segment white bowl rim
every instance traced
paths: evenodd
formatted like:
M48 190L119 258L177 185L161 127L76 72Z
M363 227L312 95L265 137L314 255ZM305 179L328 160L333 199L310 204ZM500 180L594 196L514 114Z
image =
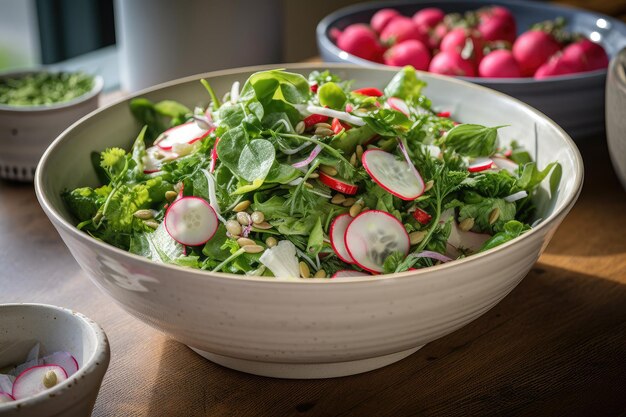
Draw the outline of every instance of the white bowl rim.
M83 102L87 101L95 96L99 95L102 91L104 87L104 80L102 76L95 74L86 74L91 76L93 80L93 85L91 90L81 95L70 100L46 105L22 106L13 106L5 104L0 104L0 111L24 113L37 112L43 112L63 109L74 106ZM0 73L0 78L4 78L44 72L48 73L74 73L77 71L54 71L43 68L36 68L34 69L16 70Z
M0 304L0 311L4 308L16 308L37 309L75 317L88 326L96 340L95 350L87 359L79 370L64 381L47 390L35 395L23 399L0 404L0 414L5 410L15 407L27 407L39 403L44 402L52 396L57 397L61 396L60 392L80 379L93 372L98 368L107 365L100 362L104 354L107 358L110 353L110 346L106 335L102 327L94 321L81 313L66 308L53 305L38 303L9 303L7 304Z
M292 63L290 64L272 64L234 68L193 75L153 86L117 100L81 118L60 134L45 151L37 167L34 184L37 197L45 213L67 232L77 239L85 241L114 256L130 257L136 261L153 266L157 265L173 272L184 272L198 277L231 279L265 283L271 285L289 284L294 285L338 285L356 282L371 282L401 278L417 278L416 276L450 268L461 268L465 263L491 256L506 249L520 241L528 239L556 221L561 213L567 213L575 203L582 188L584 173L584 166L579 150L567 133L552 120L539 111L515 98L489 88L452 77L418 71L419 75L440 79L453 84L457 84L504 98L517 104L525 110L546 120L550 126L559 132L572 151L576 178L573 190L563 203L560 209L556 209L538 225L520 236L510 241L489 250L460 259L426 268L396 273L336 279L320 278L298 279L275 279L264 277L241 275L229 273L208 271L169 264L158 264L147 258L126 251L93 238L77 229L76 226L64 219L52 206L48 201L43 190L43 172L50 156L57 145L63 141L70 132L88 118L121 103L157 90L205 78L219 77L273 69L318 70L325 69L348 70L378 70L395 74L398 70L393 67L380 68L364 67L354 64L332 63Z
M392 8L399 5L417 5L414 0L396 0L389 2L377 0L351 5L338 9L327 15L317 24L316 35L325 48L337 56L343 54L363 66L384 67L390 68L390 66L361 58L340 49L328 36L328 31L338 15L346 15L358 11L362 11L366 7L371 9L378 8ZM532 77L498 78L488 77L470 77L460 76L456 78L477 83L522 85L539 83L544 84L549 84L557 82L566 82L584 79L593 79L606 77L609 68L555 76L539 79ZM550 4L529 2L517 0L497 0L502 3L531 8L536 7L557 11L563 9L574 11L602 18L614 25L618 24L626 27L621 21L600 13L562 4ZM439 0L440 3L455 2L459 0Z

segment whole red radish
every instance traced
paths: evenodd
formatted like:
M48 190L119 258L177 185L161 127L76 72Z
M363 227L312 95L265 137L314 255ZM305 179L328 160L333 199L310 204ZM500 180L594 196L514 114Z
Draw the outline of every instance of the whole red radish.
M550 58L549 60L538 68L533 77L537 79L542 79L555 76L571 74L578 72L580 72L576 66L564 59L563 54L559 53Z
M464 58L472 60L476 65L482 60L484 53L483 55L484 42L480 33L463 28L456 28L449 32L442 40L440 46L440 51L450 51L460 53Z
M434 7L429 7L420 10L414 14L412 18L415 23L421 30L426 31L433 29L437 24L441 23L444 19L445 15L444 11L438 8Z
M590 71L607 68L609 61L608 57L603 47L599 44L595 43L588 39L583 39L567 46L563 51L563 59L573 66L579 68L578 72Z
M482 35L485 40L490 41L506 41L512 44L516 40L517 28L515 18L507 8L500 6L495 6L479 11L479 24L477 29Z
M422 32L415 24L412 19L404 16L397 16L390 21L385 27L380 35L380 40L386 44L397 44L410 39L418 40L427 44L428 40L428 35Z
M385 64L393 66L402 66L411 65L418 70L428 70L431 57L429 49L420 41L411 39L395 45L385 52L384 56Z
M379 43L375 33L365 24L351 24L341 34L337 42L337 46L341 49L358 57L368 60L380 62L382 58L383 48Z
M514 78L521 77L521 72L519 66L511 52L507 50L494 50L485 56L479 64L478 73L480 77L501 78Z
M372 17L370 21L370 26L371 24L372 29L378 33L381 33L385 26L395 17L401 15L395 9L385 8L377 11Z
M561 49L559 42L551 35L543 31L537 30L530 30L519 36L513 45L512 51L515 58L519 64L523 76L532 76L542 64L543 64L553 55Z
M468 60L463 59L460 53L452 51L442 51L433 57L429 67L429 71L434 73L446 75L475 77L476 73L473 64Z
M447 34L450 30L450 29L445 22L441 22L430 32L429 37L428 46L432 49L438 49L442 40Z

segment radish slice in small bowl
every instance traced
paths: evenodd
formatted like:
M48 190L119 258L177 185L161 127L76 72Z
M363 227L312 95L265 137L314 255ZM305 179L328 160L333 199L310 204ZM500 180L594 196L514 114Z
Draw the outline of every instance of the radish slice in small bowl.
M333 274L331 278L344 278L355 277L366 276L370 276L370 275L366 273L353 270L340 270Z
M9 393L0 391L0 404L11 402L15 400L15 398L10 394Z
M405 161L399 160L393 155L380 149L372 149L365 152L362 157L362 163L365 169L375 182L387 191L404 200L413 200L421 195L424 191L424 183L418 172Z
M324 184L330 188L336 191L340 192L344 194L352 195L356 194L358 190L358 186L347 182L347 181L328 175L320 171L319 174L319 180Z
M407 255L410 247L409 237L403 225L393 216L387 212L376 210L370 210L360 214L349 224L345 234L345 245L351 257L358 266L368 271L378 273L383 272L383 264L386 258L393 252L398 251Z
M171 150L174 144L191 144L202 139L210 133L210 130L203 129L194 121L193 121L169 129L162 133L155 141L156 145L165 150Z
M42 358L45 365L57 365L62 367L66 372L69 377L79 370L79 367L77 360L71 354L67 352L59 351L60 352L55 352Z
M493 160L489 158L483 157L478 157L480 158L475 158L469 165L468 167L468 171L473 173L487 170L491 168L493 164Z
M27 369L18 375L13 385L12 396L17 400L32 396L44 391L67 379L67 374L63 368L57 365L39 365Z
M491 159L493 160L493 162L498 168L506 170L512 174L517 174L519 165L511 160L506 158L495 157Z
M410 112L409 106L407 105L405 101L399 98L395 97L390 97L387 101L387 103L391 109L398 111L406 115L407 116L409 116Z
M196 246L204 244L213 237L219 225L219 221L214 209L204 199L197 197L189 196L178 199L170 205L166 213L164 221L166 229L170 236L179 243L189 246Z
M346 230L353 219L349 212L336 217L333 221L330 227L330 239L332 247L339 258L344 262L352 264L354 261L348 252L345 245L345 234Z

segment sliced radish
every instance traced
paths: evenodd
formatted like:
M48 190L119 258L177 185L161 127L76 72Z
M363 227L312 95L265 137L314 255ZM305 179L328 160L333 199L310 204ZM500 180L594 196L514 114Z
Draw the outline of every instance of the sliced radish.
M516 163L507 158L494 157L492 160L493 162L498 168L506 170L512 174L517 174L519 165Z
M6 392L0 391L0 404L7 403L13 401L15 401L15 398L10 394Z
M333 130L335 134L339 134L342 130L348 130L352 128L348 124L341 122L339 119L335 118L332 121L332 130Z
M419 208L415 208L417 209L413 212L413 216L420 224L425 225L429 223L432 218L432 216L425 211Z
M479 172L487 170L491 168L493 164L493 160L489 158L483 157L478 157L480 158L475 158L470 164L468 167L468 171L471 172Z
M358 190L358 186L347 182L344 180L331 176L320 171L319 174L319 180L324 184L330 188L336 191L340 192L344 194L352 195L356 194Z
M11 375L0 374L0 392L6 392L8 393L12 392L13 380L14 382L15 377Z
M79 367L77 360L71 354L67 352L59 351L46 356L43 358L43 364L48 365L57 365L63 368L66 372L69 377L79 370Z
M44 391L61 382L67 379L68 377L65 371L62 367L55 365L39 365L27 369L18 375L13 385L12 396L17 400L23 399L37 394ZM44 385L44 378L48 372L52 371L56 375L56 379L55 383L48 386Z
M372 87L365 87L367 88L362 88L354 90L353 92L359 94L369 96L379 97L383 96L383 92L380 90L376 88Z
M477 252L485 241L491 237L489 234L477 233L469 231L464 231L459 228L457 223L453 217L451 225L451 231L447 243L447 248L446 255L452 258L458 258L463 250L468 250L472 252ZM454 216L454 209L448 209L442 213L440 223L445 223L449 218Z
M164 221L166 229L170 236L179 243L189 246L197 246L205 243L212 238L217 230L219 223L215 210L204 199L197 197L190 196L181 198L172 203L167 210Z
M330 239L332 247L339 258L344 262L352 264L354 261L348 252L345 245L345 234L346 230L353 219L349 212L338 216L334 219L330 227Z
M195 122L189 122L169 129L162 133L155 141L155 145L165 150L171 150L174 144L191 144L206 137L210 132L210 130L206 130L202 128Z
M420 175L405 161L397 160L395 156L389 153L379 149L372 149L365 152L362 157L362 163L367 172L377 184L392 194L404 200L412 200L420 196L424 191L424 184Z
M366 273L353 270L340 270L333 274L331 278L346 278L353 277L368 276L370 275Z
M161 170L163 163L171 161L177 159L179 155L173 152L164 150L157 146L153 146L146 149L146 154L143 159L144 167L144 173L147 174L157 172Z
M407 116L409 116L410 112L409 106L407 105L405 101L399 98L395 97L390 97L387 101L387 103L391 109L401 112Z
M386 258L392 253L398 251L406 255L409 251L410 245L409 237L403 225L393 216L387 212L376 210L369 210L356 216L348 226L345 235L345 244L349 254L358 266L371 272L383 272L383 264Z
M319 114L311 114L310 116L306 117L303 121L305 125L305 127L309 128L313 126L318 123L326 122L328 120L328 116L323 115Z

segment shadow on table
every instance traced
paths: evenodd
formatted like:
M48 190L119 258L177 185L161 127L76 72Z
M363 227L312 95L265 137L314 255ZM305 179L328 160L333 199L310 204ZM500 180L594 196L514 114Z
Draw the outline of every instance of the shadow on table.
M250 415L255 416L325 415L383 416L414 415L584 415L615 415L626 408L626 362L626 285L539 264L512 293L482 317L450 335L429 344L409 358L376 371L350 377L322 380L283 380L254 376L227 369L205 360L177 342L169 340L163 345L157 381L151 392L149 416L185 415L190 416Z

